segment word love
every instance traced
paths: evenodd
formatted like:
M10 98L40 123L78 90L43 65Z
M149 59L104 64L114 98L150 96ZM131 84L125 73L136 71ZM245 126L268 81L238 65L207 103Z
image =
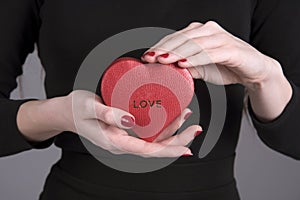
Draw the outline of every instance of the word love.
M133 107L136 108L142 108L151 107L149 108L156 106L154 107L161 108L161 100L142 100L138 102L135 99L133 102Z

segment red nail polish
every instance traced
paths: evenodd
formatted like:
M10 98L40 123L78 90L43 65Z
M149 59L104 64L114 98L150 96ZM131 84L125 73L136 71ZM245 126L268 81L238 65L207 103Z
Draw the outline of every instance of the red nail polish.
M165 54L160 55L160 57L164 58L168 58L169 57L169 53L165 53Z
M186 62L188 60L186 59L182 59L177 62Z
M202 130L200 131L201 130L197 131L194 135L196 137L202 133Z
M135 125L135 119L134 118L130 116L124 115L121 119L121 123L123 126L131 128L132 127Z
M184 120L188 119L192 113L193 112L189 112L184 116Z
M191 154L184 154L181 156L186 157L191 157L193 155Z
M145 54L143 55L146 56L146 55L152 57L155 55L155 52L148 52Z

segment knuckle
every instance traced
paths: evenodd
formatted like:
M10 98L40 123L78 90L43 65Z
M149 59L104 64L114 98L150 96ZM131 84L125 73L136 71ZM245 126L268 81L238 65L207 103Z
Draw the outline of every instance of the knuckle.
M208 21L208 23L207 21L205 25L209 27L215 28L219 28L220 27L218 23L214 21Z
M203 24L199 22L191 22L188 26L192 28L195 27L197 27Z
M209 21L208 22L207 20L206 25L211 26L217 26L218 25L217 22L216 22L212 20Z
M75 90L73 91L71 91L68 95L68 96L73 97L75 95L77 95L75 94L79 91Z
M112 116L112 108L108 107L105 107L101 110L101 114L104 121L106 121L106 122L111 120Z

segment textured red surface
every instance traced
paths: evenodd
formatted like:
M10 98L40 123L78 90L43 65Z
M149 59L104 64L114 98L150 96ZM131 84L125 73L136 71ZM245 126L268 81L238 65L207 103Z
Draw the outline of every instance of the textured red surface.
M101 86L101 93L104 103L110 106L119 108L127 111L134 115L136 120L136 124L132 129L139 137L147 141L153 141L189 104L193 96L194 90L194 84L192 76L187 69L183 69L175 66L175 64L166 65L158 64L146 64L134 58L120 58L113 62L107 69L102 77Z

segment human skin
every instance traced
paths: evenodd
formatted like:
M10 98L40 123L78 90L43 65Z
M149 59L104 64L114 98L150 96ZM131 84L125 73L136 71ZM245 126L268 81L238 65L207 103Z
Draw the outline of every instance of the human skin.
M208 22L204 24L196 22L179 31L165 37L146 52L142 58L146 62L152 63L156 62L167 64L177 62L180 67L188 68L194 77L211 83L223 85L241 83L247 88L251 105L255 114L261 121L268 122L279 116L282 112L292 96L292 88L285 76L278 61L261 53L250 45L229 33L215 22ZM201 126L195 125L189 127L179 134L173 135L175 131L181 127L185 120L191 113L190 109L185 109L180 116L175 119L154 142L148 142L128 135L124 129L130 129L134 124L134 118L131 114L116 108L109 107L103 104L98 96L87 91L73 91L70 95L45 100L25 102L20 108L17 115L17 122L20 132L30 141L38 142L46 140L59 134L64 131L71 131L85 137L93 143L115 154L122 154L129 153L145 157L178 157L182 155L192 155L191 151L187 146L202 130ZM211 64L216 64L216 68L212 68Z
M181 126L187 118L193 112L187 107L153 142L147 142L141 139L129 135L125 130L134 126L134 116L129 113L122 110L104 105L98 96L88 91L76 90L66 96L53 98L46 100L29 101L21 105L17 115L17 122L19 130L29 141L38 142L46 140L59 134L64 131L70 131L76 133L92 142L94 144L115 154L133 154L144 157L170 157L189 156L193 155L190 149L186 147L203 129L198 125L191 125L179 134L173 135Z
M218 85L241 84L245 86L248 92L251 106L257 118L263 122L269 122L277 118L282 112L290 100L292 95L292 87L284 75L280 63L274 59L268 56L263 54L247 43L229 33L215 22L211 21L204 24L197 22L192 23L185 28L163 38L143 55L142 59L148 63L158 62L163 64L176 63L181 67L188 68L195 79L200 79Z

